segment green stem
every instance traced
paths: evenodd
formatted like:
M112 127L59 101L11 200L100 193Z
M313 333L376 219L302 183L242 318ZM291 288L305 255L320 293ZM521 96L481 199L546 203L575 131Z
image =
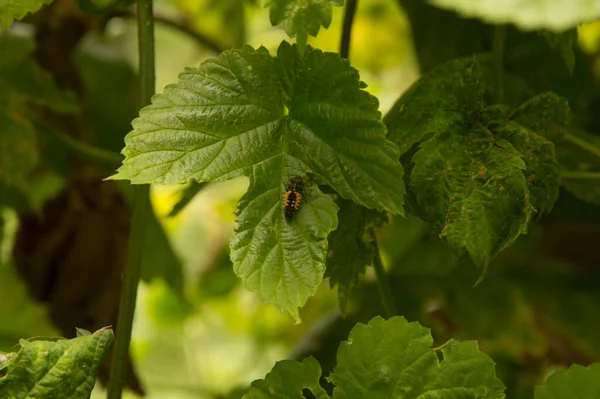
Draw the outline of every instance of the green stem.
M568 172L563 172L560 176L561 180L600 180L600 172L588 172L572 171L566 171Z
M51 133L58 139L74 151L96 162L113 168L121 165L123 159L122 156L117 153L99 148L73 138L63 133L56 130L52 130Z
M585 153L591 155L596 158L600 159L600 148L589 142L577 136L570 133L566 133L563 137L563 140Z
M494 82L495 90L495 103L501 104L504 100L504 88L503 84L504 66L505 41L506 33L506 27L503 25L494 26L493 35L493 48L494 70L495 78Z
M149 185L134 186L133 197L133 214L129 242L127 261L123 275L115 344L111 367L111 375L108 387L107 399L121 399L125 377L125 366L128 358L138 287L141 271L141 264L147 224L151 210L149 198ZM137 4L140 88L142 106L149 104L155 91L155 63L153 5L152 0L138 0Z
M353 23L356 13L358 0L347 0L345 9L340 47L340 56L343 58L349 58L351 35L352 27Z
M397 315L395 304L391 291L389 280L385 270L383 266L378 249L376 253L373 260L373 266L375 270L379 290L382 302L388 318Z

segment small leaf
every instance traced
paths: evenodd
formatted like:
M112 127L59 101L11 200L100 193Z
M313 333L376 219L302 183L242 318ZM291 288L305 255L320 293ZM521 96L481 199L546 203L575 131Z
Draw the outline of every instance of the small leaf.
M576 364L563 371L558 371L552 374L547 380L545 386L538 386L535 390L534 399L594 399L600 397L600 363L594 363L589 366L585 367Z
M479 65L471 58L450 61L439 66L420 78L394 105L385 117L384 122L388 128L388 138L397 145L401 153L405 153L413 144L419 142L428 134L444 130L447 126L464 119L476 106L483 99L484 87Z
M463 126L456 124L424 143L411 160L415 164L410 177L410 188L416 195L417 202L432 223L440 229L440 237L444 239L456 250L466 249L476 265L486 267L492 257L513 243L524 232L532 211L527 184L523 171L527 168L520 155L509 142L495 137L484 127L473 128L465 132Z
M179 84L168 86L164 93L154 97L152 105L144 108L133 123L134 131L126 136L125 160L114 179L128 179L134 184L220 181L241 175L250 176L250 186L247 194L240 200L231 254L235 269L249 289L260 292L262 298L297 317L297 310L316 289L322 279L327 248L326 236L337 226L336 204L316 187L307 187L297 215L291 222L284 219L282 204L284 191L292 176L314 174L318 183L330 186L343 197L366 207L396 213L403 213L404 186L397 148L386 137L376 99L363 90L357 71L338 55L308 48L303 58L289 43L283 42L274 58L263 48L255 50L250 47L228 51L194 69L188 68L180 77Z
M325 399L329 397L323 388L319 385L319 381L321 374L321 368L318 362L312 357L309 357L300 362L293 360L285 360L277 362L271 371L266 375L265 379L257 380L253 382L249 391L244 397L244 399L266 399L270 398L285 399L300 399L304 398L302 391L306 389L310 390L316 399Z
M9 359L5 364L5 374L0 380L0 397L19 399L33 398L84 399L88 398L94 386L99 366L103 361L109 350L114 338L111 328L103 328L91 335L82 336L71 340L61 339L55 341L51 340L20 340L21 347L17 354Z
M269 13L271 24L275 26L282 23L285 30L289 37L298 37L298 44L302 39L305 42L308 35L317 36L321 26L328 28L332 20L332 6L343 6L345 0L269 0L264 7L270 7Z
M2 0L0 3L0 22L4 30L8 30L12 24L13 21L22 19L26 14L36 12L44 5L50 4L53 0ZM8 53L0 52L3 55Z
M586 0L535 0L512 2L496 2L484 0L429 0L430 3L441 8L455 11L467 18L477 17L491 24L498 24L511 23L524 30L548 29L554 31L561 31L574 27L581 22L593 20L600 17L600 3Z
M351 332L348 341L342 343L338 351L337 364L330 378L336 386L333 397L337 399L427 398L473 398L500 399L505 397L503 383L495 377L494 362L485 354L480 352L475 341L459 342L452 339L437 349L431 348L433 340L429 331L415 322L409 323L402 317L393 317L386 321L377 316L366 325L358 324ZM438 358L438 354L442 356L442 362Z

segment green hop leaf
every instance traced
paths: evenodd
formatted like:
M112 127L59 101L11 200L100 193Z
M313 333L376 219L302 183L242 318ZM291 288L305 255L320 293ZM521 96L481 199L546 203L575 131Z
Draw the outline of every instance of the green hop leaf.
M467 18L476 17L492 24L498 24L511 23L524 30L546 29L556 31L561 31L574 27L581 22L593 20L600 17L600 3L586 0L538 0L513 2L478 0L429 0L432 4L445 9L455 11Z
M548 378L545 386L536 387L534 395L534 399L591 399L600 397L600 363L594 363L587 368L580 365L573 365L566 370L556 372Z
M330 378L336 386L333 397L337 399L400 398L484 398L489 399L504 398L504 384L495 376L494 363L486 354L480 352L475 341L459 342L451 339L439 348L431 348L433 341L429 330L414 322L410 323L401 317L393 317L386 321L380 317L375 317L367 325L359 324L351 331L348 341L342 343L338 351L337 364ZM444 359L440 362L438 358L439 351Z
M22 19L26 14L36 12L44 5L50 4L53 0L0 0L0 22L4 30L8 30L12 24L13 21Z
M178 84L168 86L164 93L154 97L152 105L144 108L133 123L134 131L126 136L125 160L114 179L129 179L133 184L220 181L241 175L251 176L249 190L239 203L231 254L235 269L250 289L260 292L263 298L297 317L297 310L316 289L322 278L327 247L326 235L337 227L336 205L315 186L308 185L297 215L291 222L284 219L282 205L284 192L292 176L314 174L318 183L330 186L343 197L369 208L402 214L404 189L398 150L385 136L385 128L381 122L376 99L364 91L357 71L338 55L309 48L303 58L289 43L283 42L274 58L263 48L255 50L250 47L224 52L216 59L206 61L197 68L188 68L181 76Z
M586 202L600 205L600 183L597 175L586 179L577 179L575 180L563 179L562 184L567 191L571 192L575 196L581 200Z
M526 166L520 155L508 141L494 137L490 131L483 127L478 127L465 131L465 126L456 123L423 144L412 158L414 165L410 179L410 190L416 194L417 203L428 217L428 221L440 229L440 237L444 239L456 250L466 249L476 265L486 268L491 258L514 242L518 236L524 232L533 209L530 202L527 181L523 173Z
M428 134L444 130L447 126L463 119L466 113L471 112L483 98L484 90L481 73L479 66L472 58L454 60L441 65L423 76L397 101L385 117L384 122L388 128L388 138L397 145L401 153L405 153L412 145L420 141Z
M99 366L103 361L111 346L114 338L111 328L103 328L93 334L81 336L70 340L63 339L53 340L42 339L34 340L20 340L20 350L4 361L4 374L0 379L0 397L13 399L40 398L71 399L85 399L89 397L94 386Z
M300 362L293 360L285 360L277 362L270 373L267 374L264 380L257 380L253 382L249 391L244 397L244 399L258 399L279 398L300 399L304 398L302 391L308 388L313 394L316 399L325 399L329 397L323 388L319 385L319 379L321 375L321 368L318 362L312 357L309 357Z
M317 36L321 26L328 28L332 20L332 6L343 6L345 0L269 0L265 6L270 8L270 21L273 26L283 23L284 28L289 37L297 37L298 43L306 43L307 35Z
M491 358L479 350L476 341L459 342L451 339L439 348L431 348L433 340L429 331L416 322L408 323L403 317L392 317L388 321L376 316L366 325L358 323L352 330L348 340L340 345L337 356L337 365L328 380L335 384L333 399L435 398L478 399L503 399L505 386L495 375L495 365ZM319 384L321 370L316 360L310 357L301 363L291 360L278 362L264 380L254 381L245 399L260 399L279 398L300 399L305 397L301 391L308 388L317 399L330 398Z

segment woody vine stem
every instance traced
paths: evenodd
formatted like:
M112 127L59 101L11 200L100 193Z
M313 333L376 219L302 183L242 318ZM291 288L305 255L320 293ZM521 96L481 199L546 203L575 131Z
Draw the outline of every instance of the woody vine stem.
M129 240L128 256L123 276L115 342L107 399L121 399L130 342L138 287L141 271L141 267L148 217L151 210L149 199L149 185L139 185L133 187L133 214ZM153 5L151 0L138 0L137 8L138 41L141 107L150 104L151 98L155 91L155 62Z

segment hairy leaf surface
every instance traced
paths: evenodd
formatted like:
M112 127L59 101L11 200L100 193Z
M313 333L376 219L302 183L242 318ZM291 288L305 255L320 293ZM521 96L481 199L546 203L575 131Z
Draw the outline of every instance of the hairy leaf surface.
M4 365L6 374L0 379L0 397L19 399L34 398L85 399L89 397L94 386L99 366L103 361L111 346L114 338L111 328L103 328L92 334L69 340L64 339L52 340L45 339L29 340L21 340L19 352L11 355Z
M414 166L411 176L410 189L416 193L417 202L426 213L432 223L440 228L440 237L444 239L457 250L466 249L476 265L486 267L491 257L510 245L524 231L532 211L526 179L523 173L526 167L520 155L509 142L496 138L483 127L465 131L462 125L455 125L421 145L421 149L413 157Z
M291 222L284 219L282 204L284 191L292 176L314 174L318 183L329 185L343 197L366 207L402 214L404 188L398 150L385 136L385 128L381 122L376 99L363 90L357 71L337 55L308 48L302 59L293 46L283 41L275 58L263 48L255 50L248 46L227 52L181 74L179 84L167 86L164 93L154 97L152 105L144 108L133 124L134 130L126 137L125 162L114 179L127 179L134 183L183 183L189 181L219 181L242 175L251 176L250 188L238 205L235 237L232 242L232 257L235 269L250 289L260 292L263 298L297 317L297 310L316 289L322 278L327 247L326 236L337 227L336 205L315 186L308 184L297 214Z
M535 389L534 399L590 399L600 397L600 363L594 363L587 368L576 364L563 371L558 371L551 375L544 386L540 386Z
M442 8L455 11L465 17L476 17L492 24L512 23L524 30L546 29L560 31L573 27L582 22L592 20L600 16L600 3L590 0L537 0L521 1L517 0L509 1L469 0L430 0L431 3Z
M480 351L475 341L462 342L450 340L438 348L431 348L433 339L428 329L415 322L409 323L402 317L393 317L388 320L376 316L366 325L358 323L350 333L348 341L343 342L338 349L337 365L328 379L335 385L333 399L437 398L476 399L503 399L505 386L495 375L495 364L487 355ZM309 389L317 399L324 399L329 397L319 384L321 369L314 358L307 358L301 363L290 360L278 362L264 380L254 381L246 399L288 398L298 399L307 397L301 394L303 389Z
M513 120L523 126L550 140L555 141L562 139L566 131L566 127L572 116L568 101L550 92L541 94L530 99L517 108L509 115L509 119Z
M504 398L504 386L500 380L495 377L494 362L478 349L477 343L473 341L461 342L451 340L437 349L431 348L433 340L429 331L415 322L409 323L402 317L394 317L388 320L376 317L366 325L358 324L350 334L348 341L342 343L338 351L337 364L330 379L336 386L334 393L335 399L368 398L429 398L442 397L465 398ZM442 362L438 358L438 350L443 356Z

